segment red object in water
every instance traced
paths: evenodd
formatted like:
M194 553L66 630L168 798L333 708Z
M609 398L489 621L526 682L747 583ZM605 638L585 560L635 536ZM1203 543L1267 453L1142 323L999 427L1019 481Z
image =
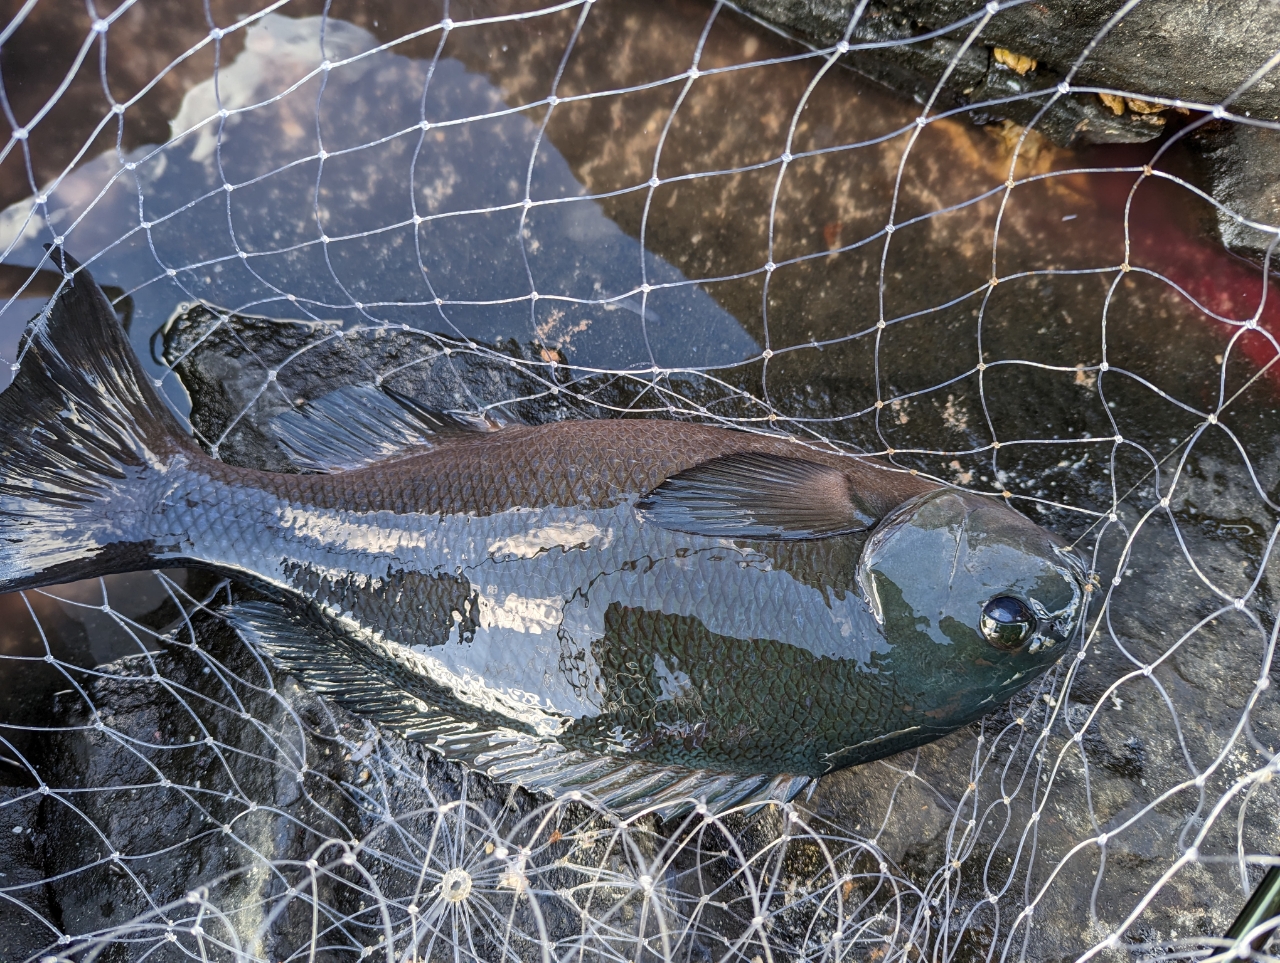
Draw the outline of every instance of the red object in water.
M1212 238L1193 233L1185 213L1191 196L1188 190L1175 182L1149 178L1134 194L1129 216L1130 262L1133 267L1154 271L1182 290L1194 302L1187 307L1200 314L1206 323L1220 328L1223 335L1223 354L1239 352L1280 386L1280 300L1260 267L1230 253ZM1258 330L1248 330L1246 325L1255 321ZM1116 209L1123 213L1123 200Z

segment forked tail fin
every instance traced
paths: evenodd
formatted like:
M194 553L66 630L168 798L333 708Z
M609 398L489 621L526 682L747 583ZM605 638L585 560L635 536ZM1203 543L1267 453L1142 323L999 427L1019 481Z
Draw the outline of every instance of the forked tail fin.
M104 293L84 268L56 247L49 253L66 278L65 285L23 337L16 378L0 395L0 593L147 566L151 547L130 530L126 518L135 512L113 510L138 499L144 477L179 451L189 450L190 442L141 367Z

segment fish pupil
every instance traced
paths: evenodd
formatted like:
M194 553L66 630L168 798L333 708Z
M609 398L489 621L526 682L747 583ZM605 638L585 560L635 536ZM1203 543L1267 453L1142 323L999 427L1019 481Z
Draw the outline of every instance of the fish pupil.
M1021 600L1010 596L1001 596L989 600L983 607L980 622L981 632L988 642L1000 648L1013 649L1023 644L1035 633L1038 620L1028 605Z

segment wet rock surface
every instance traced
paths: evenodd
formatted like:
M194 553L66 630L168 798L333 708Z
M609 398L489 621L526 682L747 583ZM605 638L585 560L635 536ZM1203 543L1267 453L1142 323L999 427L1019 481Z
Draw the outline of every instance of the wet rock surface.
M76 955L96 945L103 959L175 958L202 951L220 959L288 959L315 946L352 955L384 938L381 914L388 898L430 905L431 860L414 868L377 837L394 812L394 833L424 835L419 842L431 857L432 834L442 834L441 807L460 800L504 826L516 824L535 804L529 797L486 782L464 787L464 775L417 748L400 744L386 751L377 732L272 673L220 620L202 615L186 626L188 642L172 639L156 654L103 666L82 693L63 696L53 710L62 729L48 733L38 773L47 792L28 792L4 813L27 820L23 831L2 840L10 861L4 882L26 911L5 913L0 938L8 942L5 958L19 960L59 945L44 920L78 939L60 944ZM577 917L549 896L540 901L541 925L554 940L574 931ZM523 933L509 932L519 958L536 958L535 934ZM318 942L313 909L321 913ZM110 940L95 941L98 932L112 932Z
M984 19L984 4L970 0L908 0L892 4L870 3L847 40L853 45L944 32L944 36L901 47L849 51L849 62L876 79L920 99L929 95L940 82L952 106L979 101L999 92L1011 97L1051 88L1069 75L1072 85L1111 88L1136 101L1148 97L1210 107L1230 101L1232 111L1260 120L1280 120L1280 82L1274 72L1247 84L1274 56L1280 17L1273 5L1261 0L1230 6L1170 0L1139 4L1124 12L1119 1L1011 5ZM1055 100L1036 127L1059 143L1144 141L1160 133L1166 118L1139 105L1110 109L1091 93ZM829 46L843 39L859 4L846 0L746 0L744 8L818 43ZM1024 124L1046 101L1042 96L1010 109L1007 115ZM1022 56L1016 59L992 53L998 49ZM943 70L954 61L956 65L944 81Z
M973 10L944 10L925 4L870 4L846 41L845 34L857 4L817 2L811 4L762 0L743 4L747 9L819 45L828 46L844 41L852 46L844 61L864 75L922 103L931 103L933 112L949 112L977 104L972 118L979 123L1008 119L1035 128L1063 147L1085 143L1140 143L1161 134L1166 119L1154 113L1115 111L1092 94L1062 94L1055 89L1068 78L1074 58L1068 47L1042 43L1029 48L1015 28L1009 42L995 38L1000 31L987 27L975 38L973 22L964 22L983 7L976 3ZM1007 43L1027 61L994 54ZM1053 56L1037 57L1034 48L1049 46ZM955 30L945 29L958 21L964 24Z
M1222 208L1215 211L1214 220L1218 233L1227 248L1260 264L1267 263L1272 273L1277 270L1276 248L1280 222L1280 130L1260 126L1212 124L1195 133L1189 141L1203 182Z

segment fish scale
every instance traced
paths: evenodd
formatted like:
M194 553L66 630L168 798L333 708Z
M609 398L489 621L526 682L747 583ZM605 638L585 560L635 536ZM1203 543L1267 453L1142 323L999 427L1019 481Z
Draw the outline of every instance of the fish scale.
M987 713L1054 663L1076 633L1085 608L1081 568L1062 541L1001 502L963 493L869 458L852 458L779 437L662 420L580 421L489 429L478 419L430 411L388 390L350 385L276 420L281 449L310 473L273 473L228 465L206 455L181 431L142 373L97 285L66 256L56 251L71 279L41 326L29 331L24 365L0 402L8 477L0 481L0 588L8 590L112 572L169 565L202 566L256 585L276 601L236 604L222 613L250 643L317 692L491 775L545 790L587 789L620 806L679 807L692 793L719 807L747 798L784 798L820 774L923 744Z

